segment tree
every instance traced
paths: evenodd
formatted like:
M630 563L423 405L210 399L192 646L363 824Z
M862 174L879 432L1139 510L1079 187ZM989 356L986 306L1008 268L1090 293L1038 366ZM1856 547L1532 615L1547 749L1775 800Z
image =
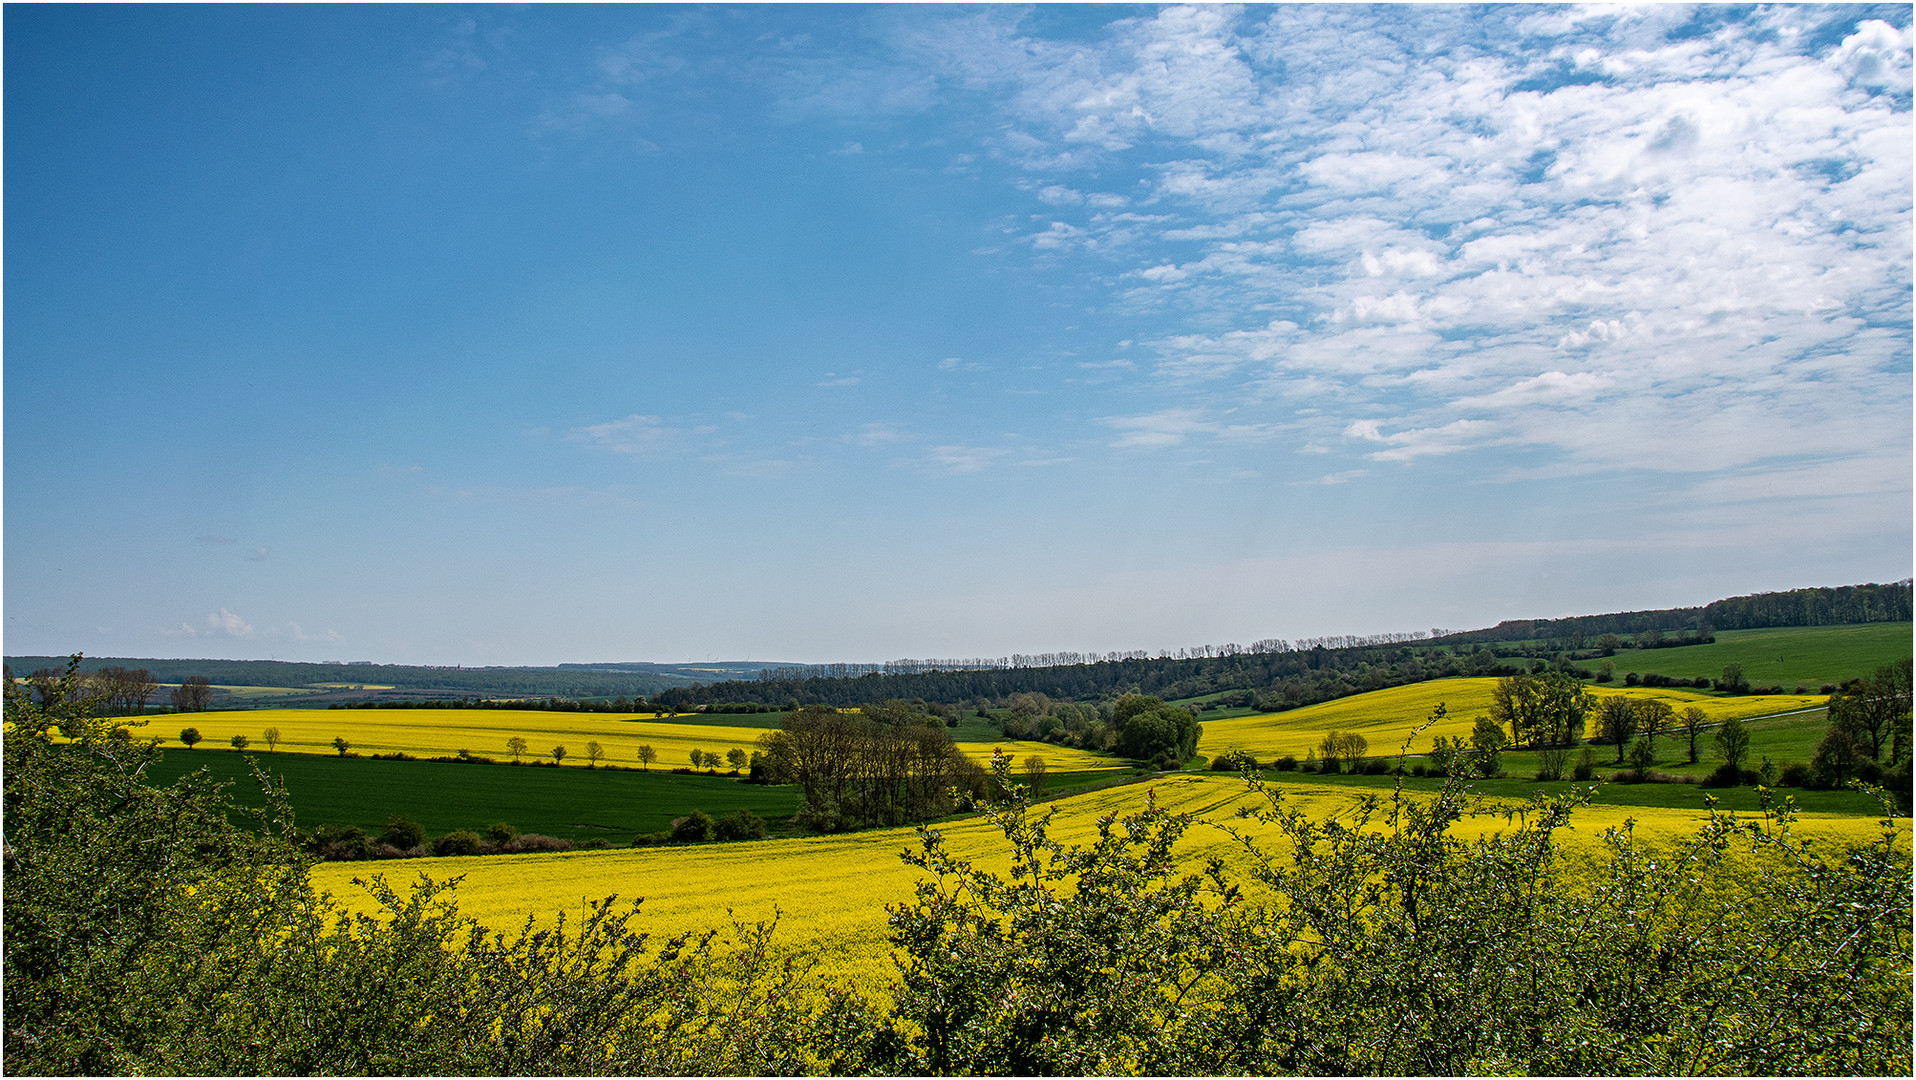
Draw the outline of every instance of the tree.
M180 732L179 739L189 750L193 749L198 742L202 741L202 736L197 728L187 727Z
M1739 719L1733 717L1724 720L1719 727L1715 740L1718 751L1732 770L1737 769L1747 753L1750 738Z
M1180 763L1192 756L1202 729L1188 709L1166 705L1160 698L1136 694L1124 694L1113 705L1113 722L1118 732L1118 752L1123 756L1139 760L1155 760L1164 763Z
M1857 771L1866 751L1847 728L1831 723L1815 749L1810 766L1811 772L1818 786L1833 788L1844 786Z
M242 734L235 734L230 738L230 743L235 750L244 751L250 743L248 737Z
M1683 730L1687 738L1688 762L1694 765L1699 759L1698 742L1702 728L1707 717L1703 710L1693 704L1685 707L1680 714Z
M263 737L267 743L270 752L274 752L281 738L281 731L276 727L267 727L263 733Z
M563 744L552 747L551 754L555 764L561 764L567 755L567 749Z
M1637 706L1638 726L1640 734L1654 743L1655 738L1672 727L1675 715L1674 709L1668 702L1658 698L1649 698L1639 702Z
M1512 743L1529 746L1569 745L1582 737L1587 715L1595 700L1577 679L1564 672L1501 677L1493 689L1490 718L1509 731Z
M529 746L527 740L519 736L512 736L506 742L507 748L516 763L528 752Z
M1717 687L1729 694L1735 695L1747 693L1749 689L1743 666L1739 663L1730 663L1724 667L1720 678Z
M1475 722L1471 737L1471 743L1483 776L1495 777L1501 774L1501 752L1509 743L1502 726L1489 716L1478 716Z
M1628 755L1630 764L1640 778L1646 778L1655 760L1654 741L1647 735L1641 735L1633 742Z
M657 760L657 752L650 744L639 746L637 756L643 767L649 770L649 765Z
M762 839L768 834L765 821L749 809L741 808L720 818L715 823L715 834L717 839L723 841L736 841L756 839Z
M347 753L351 745L349 741L340 736L336 736L332 741L331 745L334 747L338 755L343 758Z
M1898 731L1907 728L1911 709L1911 661L1904 661L1880 668L1867 678L1850 682L1828 699L1830 724L1844 729L1863 752L1873 760L1882 761L1886 750L1890 752L1892 762L1900 758L1900 748L1894 745Z
M695 770L703 765L705 756L703 749L693 749L689 751L689 757L691 765Z
M747 752L741 748L733 747L726 752L726 761L735 772L746 768L749 758Z
M1615 743L1618 765L1625 761L1625 745L1637 730L1639 714L1635 701L1618 693L1599 698L1595 711L1594 724L1597 738Z
M695 808L685 817L674 823L672 831L672 839L684 842L703 842L713 840L716 832L715 823L709 815Z
M590 767L594 767L605 758L605 749L596 741L588 741L585 747Z
M204 711L210 707L212 696L212 689L209 679L204 676L187 676L181 684L171 692L171 703L177 710L183 712Z
M384 831L378 840L402 851L408 851L423 845L425 834L423 826L409 818L402 815L392 815L388 820Z
M1026 757L1023 762L1023 768L1027 783L1034 795L1044 792L1047 776L1047 763L1042 756L1034 754Z

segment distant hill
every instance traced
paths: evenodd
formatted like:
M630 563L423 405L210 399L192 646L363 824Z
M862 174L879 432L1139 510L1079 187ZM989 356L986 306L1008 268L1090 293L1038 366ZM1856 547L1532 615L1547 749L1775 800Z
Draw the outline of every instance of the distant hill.
M1608 634L1677 633L1688 631L1703 635L1718 630L1861 624L1876 622L1907 622L1912 620L1912 580L1908 579L1893 583L1814 588L1744 595L1723 599L1701 607L1658 609L1554 619L1506 620L1491 628L1444 635L1431 640L1435 643L1455 644L1508 641L1562 641L1570 648L1583 648L1587 641Z
M753 676L771 664L730 661L683 665L640 663L568 664L555 667L447 667L353 663L342 664L255 660L122 658L87 656L82 670L92 671L109 666L148 669L159 682L176 684L189 676L203 676L218 687L277 688L290 693L216 694L216 704L326 704L336 701L429 699L455 697L574 698L651 696L671 687ZM63 670L68 658L49 656L8 656L5 663L17 677L42 668Z
M85 671L113 665L147 669L163 684L201 675L220 688L215 705L322 705L343 701L473 698L646 698L681 709L741 702L849 705L896 698L953 703L999 702L1016 693L1041 693L1061 700L1085 700L1133 689L1169 699L1225 694L1232 704L1284 709L1432 677L1524 671L1536 657L1554 658L1595 648L1610 633L1641 647L1705 639L1716 630L1906 622L1912 619L1912 581L1802 589L1725 598L1703 606L1548 619L1511 619L1481 630L1430 635L1419 633L1309 639L1178 650L1175 654L1045 654L959 661L896 661L885 664L784 665L772 662L718 661L701 664L634 662L571 663L548 667L440 667L358 663L318 664L280 661L87 657ZM16 656L5 661L16 676L65 665L66 657Z

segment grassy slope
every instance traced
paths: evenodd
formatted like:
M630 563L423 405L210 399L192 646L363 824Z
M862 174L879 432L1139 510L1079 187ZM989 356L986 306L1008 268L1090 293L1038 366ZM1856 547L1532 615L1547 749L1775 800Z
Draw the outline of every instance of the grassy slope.
M240 803L255 807L263 802L246 763L249 756L283 779L298 822L308 828L322 823L357 825L376 834L395 813L417 820L432 837L460 828L481 831L493 822L506 821L525 831L578 840L600 837L625 845L637 834L668 828L671 819L696 808L716 816L743 807L773 821L790 817L798 805L797 789L746 784L724 777L678 774L663 770L628 771L474 765L329 757L309 754L241 755L230 750L169 750L150 776L161 784L193 769L204 768L215 778L235 781L233 791Z
M1679 678L1718 677L1729 663L1742 663L1746 678L1755 686L1780 685L1788 689L1801 684L1814 693L1822 684L1837 684L1912 655L1912 623L1876 623L1846 626L1785 628L1717 632L1714 644L1650 650L1623 650L1610 659L1620 677L1626 672L1657 673Z

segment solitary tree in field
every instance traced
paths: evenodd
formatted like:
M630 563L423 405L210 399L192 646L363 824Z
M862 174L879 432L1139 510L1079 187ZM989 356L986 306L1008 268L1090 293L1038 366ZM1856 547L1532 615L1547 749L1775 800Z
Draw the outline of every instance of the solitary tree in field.
M1664 700L1653 698L1638 702L1637 709L1639 734L1653 743L1658 734L1673 729L1675 717L1674 709Z
M705 756L703 751L699 749L693 749L689 753L691 763L693 768L697 768L703 765Z
M1682 726L1688 741L1688 763L1695 764L1699 759L1697 744L1706 714L1694 704L1685 708L1680 715Z
M637 755L643 767L649 770L649 765L657 760L657 752L651 745L643 745L638 748Z
M202 736L198 729L190 727L182 730L179 736L181 742L186 745L189 750L193 749L195 745L202 740Z
M235 750L244 751L250 742L247 736L240 734L236 734L231 737L230 742L232 746Z
M556 765L560 764L567 755L566 747L562 745L557 745L552 749L551 754Z
M1720 725L1716 737L1716 745L1728 765L1734 768L1739 766L1748 749L1749 737L1740 720L1733 718L1728 718Z
M745 768L748 763L748 755L743 749L735 747L727 750L726 759L733 770L740 770Z
M1033 754L1026 757L1023 762L1023 767L1030 789L1033 794L1043 793L1047 778L1047 764L1042 756Z
M594 767L605 758L605 749L597 741L589 741L586 745L586 753L589 760L589 767Z
M1595 714L1596 733L1598 738L1615 743L1617 750L1617 763L1622 764L1625 758L1625 747L1629 740L1636 732L1638 724L1638 712L1635 701L1620 695L1603 696L1599 701Z
M339 756L344 757L349 749L351 744L343 737L336 736L332 741L332 745L336 750Z
M269 752L275 752L278 743L281 739L281 731L276 727L269 727L263 732L263 736L269 748Z
M524 738L517 736L512 736L507 741L508 750L516 763L528 751L528 743Z

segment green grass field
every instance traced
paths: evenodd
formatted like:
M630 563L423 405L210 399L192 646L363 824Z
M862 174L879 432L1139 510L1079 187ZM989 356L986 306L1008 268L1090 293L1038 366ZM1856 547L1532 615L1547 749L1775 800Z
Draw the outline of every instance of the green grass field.
M200 767L217 779L234 781L233 794L242 805L257 806L263 803L245 760L251 755L284 780L298 824L306 830L320 824L356 825L376 834L393 814L417 820L432 837L461 828L482 831L493 822L508 822L523 831L581 841L601 837L623 847L638 834L666 829L672 819L697 808L716 816L744 807L774 823L788 819L800 801L796 788L745 784L731 778L653 770L626 771L378 760L289 753L244 755L227 750L195 750L169 750L149 775L154 783L165 784Z
M1878 668L1912 656L1912 623L1903 622L1824 627L1801 627L1717 632L1714 644L1647 650L1622 650L1611 659L1620 680L1626 672L1657 673L1678 678L1719 677L1726 665L1739 662L1752 686L1782 685L1786 691L1800 684L1815 693L1822 684L1841 684L1844 680L1869 675ZM1584 664L1593 667L1602 661L1588 661Z

